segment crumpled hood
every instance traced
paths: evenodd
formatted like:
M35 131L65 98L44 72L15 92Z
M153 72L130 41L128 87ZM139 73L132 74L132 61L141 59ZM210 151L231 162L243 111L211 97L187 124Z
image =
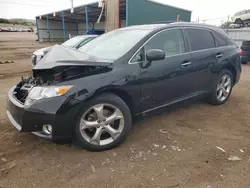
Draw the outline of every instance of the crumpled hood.
M113 63L112 61L104 60L89 56L88 55L73 49L67 48L60 45L56 45L52 47L51 48L51 49L44 57L33 69L33 70L44 69L50 69L59 66L105 66Z
M34 52L33 54L37 56L44 56L52 47L51 46L49 47L42 48Z

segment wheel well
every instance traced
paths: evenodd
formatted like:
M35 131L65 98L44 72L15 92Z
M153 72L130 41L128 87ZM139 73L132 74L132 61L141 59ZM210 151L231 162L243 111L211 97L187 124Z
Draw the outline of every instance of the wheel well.
M236 77L236 72L235 68L231 65L229 65L225 67L224 68L229 70L233 75L233 82L235 85Z
M244 22L239 18L238 17L235 21L236 24L242 24Z
M131 96L126 92L122 90L118 89L109 89L111 90L107 90L104 92L109 92L115 95L116 95L122 99L127 105L131 111L132 115L133 114L134 104Z
M134 106L134 104L131 96L126 92L120 89L106 89L99 91L89 98L90 99L98 95L101 95L105 93L110 93L115 95L121 98L126 104L130 110L131 112L131 114L133 114Z

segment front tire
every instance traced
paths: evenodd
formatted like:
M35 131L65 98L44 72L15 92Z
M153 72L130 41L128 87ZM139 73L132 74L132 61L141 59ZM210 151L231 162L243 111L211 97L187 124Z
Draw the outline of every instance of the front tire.
M213 85L212 91L209 98L208 102L213 105L221 105L225 103L228 99L230 97L233 85L233 76L230 70L225 69L221 71L218 77L218 78Z
M119 97L113 94L108 93L96 97L86 102L83 107L78 116L75 126L75 139L81 147L90 151L101 151L111 149L118 146L124 141L127 136L132 125L132 118L131 113L128 107L124 101Z

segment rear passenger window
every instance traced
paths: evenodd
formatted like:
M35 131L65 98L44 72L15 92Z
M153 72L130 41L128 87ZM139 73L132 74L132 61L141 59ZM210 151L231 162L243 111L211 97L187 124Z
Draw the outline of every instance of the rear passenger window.
M206 49L213 48L215 47L215 44L214 39L210 31L201 29L186 29L186 30L188 37L191 50L194 51Z
M217 46L227 46L227 45L226 41L219 36L217 34L213 33Z

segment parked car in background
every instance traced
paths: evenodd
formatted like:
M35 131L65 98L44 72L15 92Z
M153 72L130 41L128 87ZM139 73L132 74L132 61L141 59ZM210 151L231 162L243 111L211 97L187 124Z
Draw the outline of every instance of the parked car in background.
M248 64L250 61L250 41L243 41L241 47L240 46L241 50L241 63L244 64Z
M240 11L236 13L235 14L232 18L233 23L240 24L244 24L245 21L250 21L250 9L246 10Z
M76 36L72 38L61 44L63 47L79 49L78 48L89 42L98 36L99 35L79 35L81 36ZM33 53L32 58L32 66L34 66L43 58L45 54L49 52L52 47L51 45L50 47L46 47L38 50Z
M99 151L114 148L123 142L128 135L132 125L132 117L138 115L145 114L164 107L190 99L203 96L211 105L223 105L230 96L233 87L240 80L241 68L239 50L237 46L226 34L223 30L212 26L178 22L171 24L160 24L133 26L112 31L99 37L76 50L58 45L52 48L50 52L33 68L33 76L22 80L9 91L8 97L7 114L10 121L19 131L32 132L36 135L57 141L62 139L73 140L86 149L94 151ZM154 124L151 129L155 129Z

